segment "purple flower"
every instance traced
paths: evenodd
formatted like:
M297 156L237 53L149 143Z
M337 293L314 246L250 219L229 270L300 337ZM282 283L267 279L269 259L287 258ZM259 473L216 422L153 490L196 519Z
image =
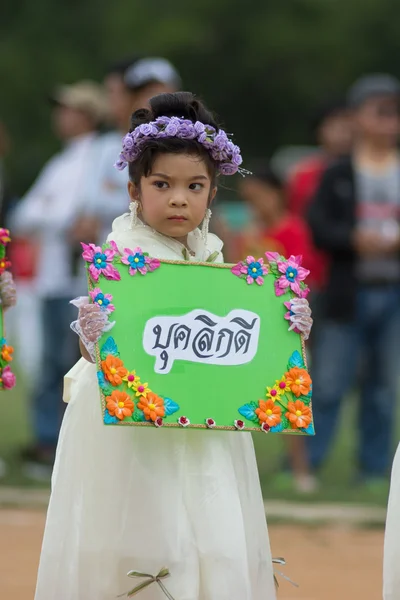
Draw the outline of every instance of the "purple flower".
M131 133L128 133L123 139L122 145L123 145L124 150L130 150L134 145L134 140Z
M155 125L151 123L147 124L143 124L139 126L139 131L142 136L149 137L153 137L151 136L157 135L158 131L157 127L155 127Z
M156 122L157 125L161 125L163 126L167 125L170 121L170 118L166 116L161 116L157 118L155 122Z
M166 126L165 130L165 134L169 137L174 137L177 135L178 131L178 124L174 123L175 122L171 122Z
M178 132L179 134L178 138L179 137L183 139L194 139L196 136L196 132L194 126L191 122L185 121L185 122L180 124Z
M232 157L232 163L235 165L239 166L242 164L243 160L241 155L235 153Z
M194 127L197 135L198 135L202 134L205 130L205 126L202 122L198 121L196 123L195 121Z
M127 165L127 162L124 160L118 159L114 165L114 166L117 170L121 171L125 169Z
M226 134L223 130L220 130L214 139L214 148L221 150L225 149L226 146L229 141Z
M89 272L92 279L97 282L99 279L100 275L104 275L108 280L120 280L120 275L119 273L112 264L113 259L118 252L118 249L114 241L110 243L111 248L105 247L103 250L101 247L94 244L89 244L81 243L83 250L82 256L85 261L89 263Z
M238 166L228 162L227 163L223 163L218 167L221 174L224 175L229 176L235 174L238 170Z
M304 281L309 274L311 272L301 266L302 260L301 256L296 257L292 255L287 261L283 261L279 258L276 262L278 269L278 271L283 274L275 281L275 292L277 296L281 296L287 292L289 288L299 297L303 297L304 291L300 286L300 282Z

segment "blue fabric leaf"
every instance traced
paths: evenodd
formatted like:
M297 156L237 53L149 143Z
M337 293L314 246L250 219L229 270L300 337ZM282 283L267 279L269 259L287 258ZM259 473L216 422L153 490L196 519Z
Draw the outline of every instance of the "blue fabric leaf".
M258 422L258 418L253 407L254 406L248 405L250 404L246 404L244 405L238 409L238 411L242 416L248 420L255 422Z
M169 398L164 398L165 416L169 416L173 414L179 410L179 405Z
M100 355L102 360L105 360L108 355L112 355L118 358L119 354L118 348L113 337L109 336L103 345L101 349Z
M110 415L109 411L106 409L105 408L104 419L104 423L107 424L114 424L118 422L118 419L115 417Z
M311 424L306 428L301 428L301 432L302 431L309 435L315 435L315 431L313 423L309 423Z
M278 425L271 427L270 432L274 432L278 433L282 431L283 431L284 428L283 423L279 423Z
M97 373L97 377L99 386L104 394L106 395L110 395L113 390L113 389L110 385L105 379L104 375L102 371L98 371Z
M294 351L289 360L288 367L290 369L295 367L304 369L305 365L302 357L300 353L296 350L297 351Z

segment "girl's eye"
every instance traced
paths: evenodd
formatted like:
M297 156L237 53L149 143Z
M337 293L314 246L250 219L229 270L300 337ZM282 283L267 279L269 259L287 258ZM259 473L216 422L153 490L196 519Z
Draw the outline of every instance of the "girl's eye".
M166 189L168 187L168 183L164 181L155 181L153 185L158 189Z
M199 191L204 188L204 185L200 183L192 183L191 185L190 183L189 189L193 190L194 191Z

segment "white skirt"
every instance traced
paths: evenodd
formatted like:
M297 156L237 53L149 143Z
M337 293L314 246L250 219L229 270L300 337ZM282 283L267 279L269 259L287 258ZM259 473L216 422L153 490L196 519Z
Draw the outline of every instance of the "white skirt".
M383 594L384 600L400 600L400 445L399 443L393 463L390 490L385 533L384 550L384 560L383 579L384 577Z
M163 566L168 568L172 576L163 582L175 600L275 600L275 592L271 555L262 497L252 439L248 433L106 427L102 423L99 393L96 382L96 366L81 359L67 376L65 392L70 399L61 430L52 482L52 491L42 549L35 600L114 600L116 596L133 588L140 580L128 578L126 572L133 570L156 575ZM155 582L137 595L142 600L166 600L162 591Z

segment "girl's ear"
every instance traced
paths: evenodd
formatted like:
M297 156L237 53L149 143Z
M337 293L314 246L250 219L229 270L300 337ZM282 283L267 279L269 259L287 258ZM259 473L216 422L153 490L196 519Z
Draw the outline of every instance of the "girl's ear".
M128 192L130 197L132 201L139 201L140 196L139 192L139 188L131 181L129 181L128 184Z
M217 186L215 186L210 192L209 198L208 201L208 207L210 207L214 199L217 192Z

